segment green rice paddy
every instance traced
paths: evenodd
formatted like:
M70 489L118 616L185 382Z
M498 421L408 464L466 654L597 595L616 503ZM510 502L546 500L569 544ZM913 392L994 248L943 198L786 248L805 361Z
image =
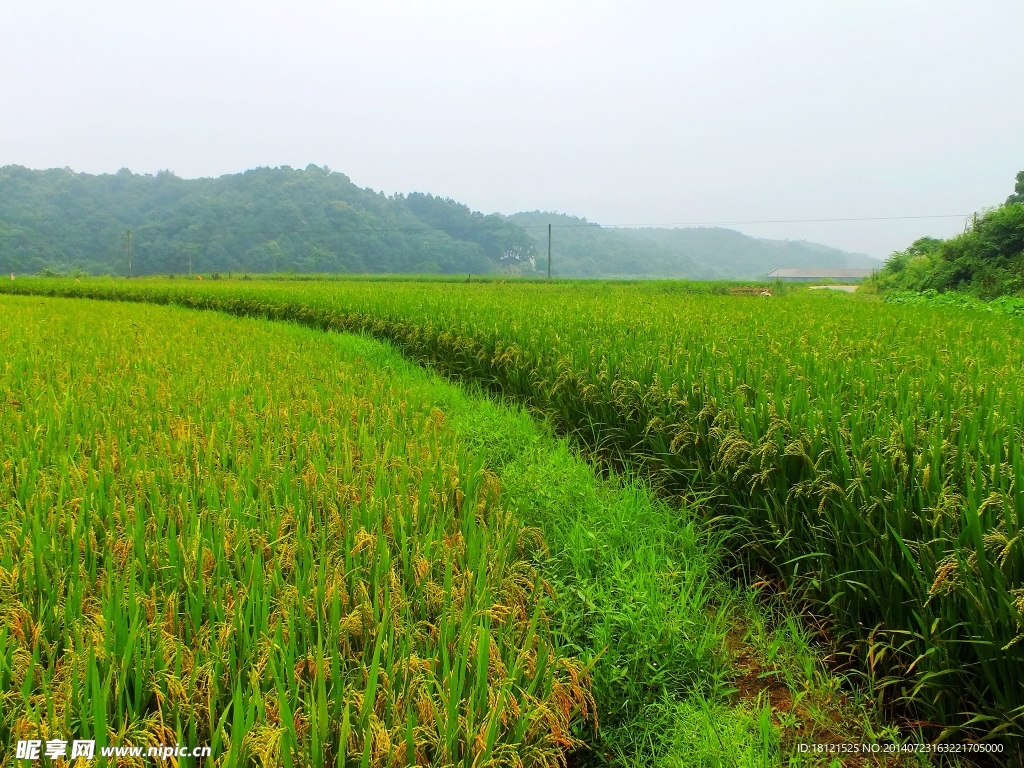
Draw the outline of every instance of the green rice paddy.
M682 765L714 736L719 759L765 764L799 758L792 745L817 728L880 739L879 712L918 719L927 738L1019 743L1024 719L1020 518L1023 508L1021 324L1012 318L798 293L781 297L693 295L672 285L89 280L17 281L3 290L169 304L293 322L309 329L163 309L4 298L7 367L3 372L4 507L0 590L4 734L100 722L113 735L171 732L217 744L223 758L319 764L550 764L565 758ZM382 378L380 363L353 363L341 337L308 329L362 332L394 343L406 356L526 406L598 465L650 483L657 495L614 477L601 481L566 446L533 425L482 433L473 418L448 416L435 387ZM856 694L844 696L807 651L800 622L760 622L764 604L722 577L736 567L819 619L829 641L863 676L858 688L882 707L865 717ZM547 452L528 470L519 464L546 440L566 453L557 475L538 487ZM744 663L762 680L787 681L788 704L781 708L766 684L745 698Z

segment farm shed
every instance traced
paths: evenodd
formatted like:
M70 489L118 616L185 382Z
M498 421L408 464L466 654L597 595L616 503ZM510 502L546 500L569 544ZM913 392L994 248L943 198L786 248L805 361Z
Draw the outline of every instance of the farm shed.
M826 269L804 268L777 268L768 273L768 278L786 281L811 281L831 279L840 280L859 280L869 277L878 270L872 269Z

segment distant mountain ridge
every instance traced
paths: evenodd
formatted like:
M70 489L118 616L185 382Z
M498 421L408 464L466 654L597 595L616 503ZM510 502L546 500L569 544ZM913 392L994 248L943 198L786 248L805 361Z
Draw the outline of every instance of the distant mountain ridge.
M125 168L115 174L90 175L65 169L33 170L19 166L0 167L0 272L78 271L126 275L128 268L127 230L131 231L132 274L225 272L372 273L503 273L540 276L547 272L547 226L552 224L553 276L577 278L763 279L774 267L879 267L880 261L814 243L756 239L731 230L716 228L654 229L604 228L579 217L536 211L505 216L479 213L453 200L422 193L388 195L354 185L346 175L310 164L305 169L261 168L214 178L184 179L166 171L153 175L133 174Z
M883 262L872 257L806 241L774 240L750 237L734 230L716 227L660 228L603 228L582 218L536 211L508 216L508 220L529 228L542 261L546 259L547 231L544 224L550 221L553 225L552 252L558 275L577 277L673 277L697 279L763 279L772 268L791 267L834 269L853 268L880 268Z

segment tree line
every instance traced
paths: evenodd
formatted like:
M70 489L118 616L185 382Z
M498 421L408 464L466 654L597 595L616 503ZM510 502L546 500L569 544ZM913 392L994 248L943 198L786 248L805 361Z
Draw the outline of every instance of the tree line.
M184 179L166 171L151 175L122 170L114 174L91 175L64 169L34 170L18 166L0 167L0 272L80 271L97 274L126 274L128 269L128 233L130 229L132 274L180 274L212 272L385 273L484 273L504 270L529 271L536 252L534 240L523 228L498 215L485 215L449 199L418 193L390 196L354 185L346 175L310 164L305 169L261 168L216 178Z

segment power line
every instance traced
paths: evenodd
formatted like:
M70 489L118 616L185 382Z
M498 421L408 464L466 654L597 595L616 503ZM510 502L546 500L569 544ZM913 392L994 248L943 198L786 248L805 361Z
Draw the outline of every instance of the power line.
M642 223L620 224L603 224L592 222L573 224L543 224L533 225L521 224L508 220L504 222L526 229L573 228L637 228L703 227L729 225L785 224L798 223L828 223L874 221L914 220L954 218L968 218L972 214L938 214L932 215L861 217L798 219L774 220L738 220L698 221L658 224ZM402 232L441 232L498 231L499 227L493 226L451 226L447 227L385 227L350 229L345 232L397 233Z
M728 224L750 225L755 224L817 223L873 221L910 220L949 218L967 218L972 214L941 214L935 215L862 217L803 219L773 220L737 220L706 222L686 222L667 224L615 224L595 225L610 228L650 228L683 227L716 226Z

